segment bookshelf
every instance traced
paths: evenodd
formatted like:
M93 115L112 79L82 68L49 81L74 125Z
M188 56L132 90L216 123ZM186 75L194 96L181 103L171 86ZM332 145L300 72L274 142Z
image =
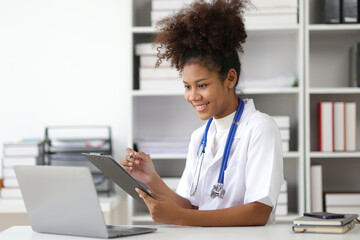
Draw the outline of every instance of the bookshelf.
M291 221L302 214L305 205L304 166L304 108L303 104L304 88L304 51L303 1L299 0L299 23L292 25L248 26L248 40L244 47L244 53L241 58L243 76L251 78L271 77L287 73L295 74L298 83L296 87L280 88L261 88L241 89L241 96L245 98L253 98L257 109L270 115L290 115L290 151L284 154L284 169L288 187L288 215L276 217L278 221ZM129 132L129 146L133 145L135 139L140 136L152 136L189 137L194 130L205 123L198 118L196 113L183 98L183 88L173 92L154 91L145 91L139 90L139 76L138 71L139 61L135 54L135 44L140 43L150 42L155 31L150 22L151 0L132 0L132 25L131 29L132 39L132 74L131 105L129 114L131 118ZM158 154L152 156L156 167L161 176L168 177L172 179L180 177L185 166L186 154ZM146 210L128 197L128 208L129 224L148 224L153 221Z
M360 24L322 24L321 18L323 11L320 1L314 1L306 0L304 8L305 10L304 38L305 60L305 88L304 92L305 112L305 150L306 196L306 210L311 212L311 166L315 164L321 164L323 171L323 191L360 191L360 185L357 180L358 173L354 169L359 169L360 165L359 138L360 129L358 127L356 132L357 140L357 151L353 152L319 152L317 145L318 141L317 104L320 101L355 101L357 105L357 121L356 125L359 126L359 120L360 88L349 87L349 47L360 40Z

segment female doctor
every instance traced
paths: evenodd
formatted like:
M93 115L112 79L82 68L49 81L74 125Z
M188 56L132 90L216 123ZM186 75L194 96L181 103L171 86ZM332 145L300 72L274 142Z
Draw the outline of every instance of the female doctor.
M235 92L235 88L238 83L241 69L238 53L243 51L242 45L247 37L242 17L245 1L237 0L216 0L212 1L196 1L173 16L167 17L159 22L160 30L156 35L154 42L160 45L164 50L159 49L157 66L165 59L169 59L182 75L185 89L185 98L194 108L200 119L208 121L192 133L185 169L176 192L172 191L157 174L150 156L142 152L136 152L130 148L126 149L126 159L119 161L132 176L146 184L151 190L154 199L139 189L137 191L146 204L154 221L161 223L197 226L230 226L263 225L274 222L277 199L283 180L282 146L278 128L270 116L256 110L252 99L240 99Z

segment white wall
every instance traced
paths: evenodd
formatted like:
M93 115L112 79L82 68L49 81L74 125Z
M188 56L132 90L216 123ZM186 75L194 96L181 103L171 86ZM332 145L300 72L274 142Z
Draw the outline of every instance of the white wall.
M45 125L78 125L101 124L111 125L113 132L113 139L114 153L116 157L123 156L128 137L128 118L130 98L130 81L131 73L129 59L131 52L131 36L130 31L131 19L130 10L131 0L0 0L0 142L17 140L27 137L38 137L43 138Z

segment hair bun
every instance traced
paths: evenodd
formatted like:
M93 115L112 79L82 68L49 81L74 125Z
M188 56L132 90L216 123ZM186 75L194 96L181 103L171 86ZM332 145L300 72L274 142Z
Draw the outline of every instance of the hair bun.
M235 49L242 53L243 49L242 44L245 43L247 36L242 15L248 2L247 0L195 0L193 3L182 9L177 13L171 16L165 18L159 21L156 26L158 31L155 36L154 43L161 45L158 49L158 55L159 59L157 65L158 67L163 59L171 59L172 66L174 66L180 71L181 62L184 54L187 49L196 49L210 53L217 52L221 54L228 54L231 50Z

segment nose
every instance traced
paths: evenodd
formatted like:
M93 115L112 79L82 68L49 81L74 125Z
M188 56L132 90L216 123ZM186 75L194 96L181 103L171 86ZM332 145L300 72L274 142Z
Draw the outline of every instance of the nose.
M185 97L188 102L197 101L201 100L201 96L198 91L194 88L192 88L192 89L186 92Z

